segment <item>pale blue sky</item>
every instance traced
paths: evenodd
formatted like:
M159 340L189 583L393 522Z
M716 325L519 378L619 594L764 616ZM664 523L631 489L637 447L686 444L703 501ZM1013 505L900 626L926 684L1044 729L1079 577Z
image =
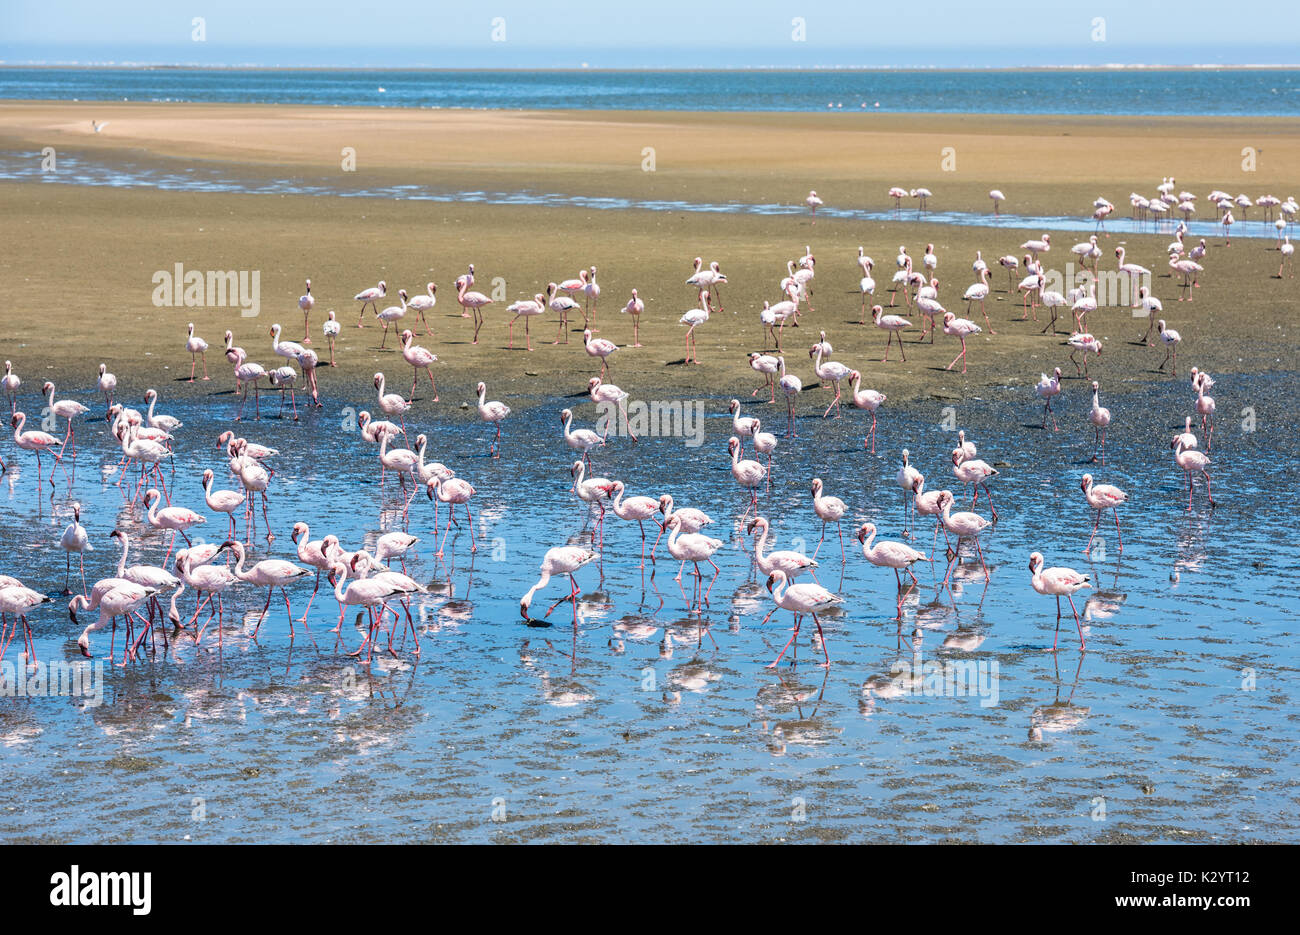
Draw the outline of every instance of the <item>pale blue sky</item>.
M1289 4L1254 0L1233 3L1228 17L1221 3L1199 0L1180 2L1053 2L998 4L937 0L908 4L845 0L648 0L632 3L615 0L435 2L431 0L375 0L335 3L301 0L1 0L0 5L0 59L6 62L119 62L346 66L357 65L476 67L575 66L585 62L598 67L665 67L835 65L1023 66L1077 64L1297 63L1300 57L1300 15L1279 15ZM206 42L192 42L192 17L205 19ZM504 17L506 42L492 42L493 18ZM805 42L794 41L794 17L803 17ZM1105 41L1094 41L1097 17L1104 18Z

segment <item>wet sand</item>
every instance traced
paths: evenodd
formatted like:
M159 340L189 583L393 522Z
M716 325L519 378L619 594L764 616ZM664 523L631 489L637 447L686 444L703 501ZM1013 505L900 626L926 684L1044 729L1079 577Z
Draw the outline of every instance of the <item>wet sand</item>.
M318 300L311 327L316 349L326 351L319 325L332 307L344 325L337 370L321 373L326 400L360 393L378 368L398 387L411 371L394 351L377 351L381 331L371 317L360 331L353 294L381 279L414 295L431 279L440 284L432 337L420 336L441 358L436 373L446 403L467 400L477 379L488 379L494 395L561 395L580 391L599 366L582 352L580 330L557 349L554 314L533 322L534 352L507 348L504 306L593 264L599 267L601 336L628 345L632 323L618 312L635 286L646 301L641 347L616 353L612 379L637 396L687 394L704 388L751 386L745 353L765 348L757 313L764 299L776 302L785 264L811 243L818 258L812 311L784 341L792 370L814 383L806 351L821 327L829 331L838 359L864 371L864 382L898 399L978 395L984 387L1029 384L1054 365L1074 374L1062 343L1019 321L1018 295L1006 296L1007 276L996 266L988 312L998 333L972 339L968 375L943 370L960 346L941 334L934 346L907 344L908 360L881 364L883 332L859 325L858 244L876 259L877 301L884 305L899 243L918 258L930 241L939 253L940 301L960 315L976 249L990 262L1040 231L957 227L901 221L865 223L810 218L422 202L383 199L164 192L42 184L6 184L0 230L11 247L0 260L0 318L8 338L5 354L28 383L45 375L88 388L102 359L130 392L189 373L183 345L188 320L209 341L212 384L174 383L166 393L212 392L232 382L219 350L225 328L262 363L271 363L269 326L280 320L289 339L303 336L296 300L308 275ZM1280 166L1300 162L1300 135L1280 121L1215 119L1027 118L960 116L450 112L210 105L0 104L0 145L14 152L46 145L103 160L155 160L182 167L198 157L241 178L322 173L345 144L357 147L358 171L385 183L700 200L799 201L812 186L831 204L883 208L888 184L927 185L938 209L987 211L990 186L1008 192L1007 210L1083 215L1099 193L1126 210L1129 190L1153 191L1163 164L1201 198L1212 187L1290 195ZM1194 363L1217 372L1289 369L1297 347L1290 319L1295 285L1275 278L1280 257L1270 240L1215 238L1194 303L1180 303L1163 259L1170 232L1103 238L1103 268L1114 268L1113 247L1124 243L1131 259L1150 268L1170 326L1181 331L1180 375ZM180 263L191 269L261 270L261 313L242 318L237 309L154 308L152 275ZM1088 323L1106 347L1092 371L1113 392L1150 379L1164 352L1130 343L1146 326L1119 307L1102 309ZM726 310L697 330L702 367L685 366L681 314L695 304L695 291L684 283L695 255L719 260L730 281L722 292ZM456 303L452 280L472 261L483 292L502 276L506 300L492 305L478 346ZM1256 174L1239 170L1242 139L1264 150ZM1087 237L1061 233L1047 265L1062 270L1071 244ZM940 146L956 147L957 172L939 171ZM656 172L641 172L642 146L656 147ZM100 135L90 132L90 119L110 122Z

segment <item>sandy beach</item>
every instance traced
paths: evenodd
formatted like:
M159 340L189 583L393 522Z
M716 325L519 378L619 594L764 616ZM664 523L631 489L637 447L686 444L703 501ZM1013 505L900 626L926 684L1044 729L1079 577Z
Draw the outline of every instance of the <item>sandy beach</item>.
M325 398L355 390L376 369L410 373L372 319L359 331L353 294L381 279L414 295L431 279L439 284L433 336L420 338L441 356L436 373L454 401L468 397L476 380L487 377L502 395L578 392L597 365L581 351L581 317L568 346L555 347L555 315L533 322L534 352L507 348L504 306L596 264L603 292L596 318L601 335L623 346L631 342L631 322L618 312L635 286L646 302L641 350L625 347L615 354L613 379L626 388L687 393L748 380L746 353L765 348L757 313L764 300L776 301L784 265L811 243L818 258L812 313L785 335L792 368L810 378L806 350L822 327L830 332L838 358L864 370L864 382L896 398L962 397L986 387L1023 385L1057 364L1073 375L1063 347L1020 319L1019 294L1006 295L1007 277L996 265L988 311L997 333L972 340L968 375L942 369L960 348L952 338L908 349L908 360L880 364L884 333L859 325L858 245L876 259L877 301L886 306L898 244L919 257L928 241L937 246L940 302L961 315L976 249L990 262L1041 231L950 226L917 222L909 204L898 221L871 223L743 215L420 202L388 199L157 191L45 183L5 184L0 230L12 247L0 260L2 317L16 364L36 346L63 382L89 382L101 359L130 387L158 380L157 363L136 357L143 335L171 374L189 368L182 346L188 320L209 343L214 384L195 384L200 393L231 382L219 349L226 327L240 344L270 358L269 325L280 320L288 338L303 335L296 300L308 275L318 300L311 327L317 349L325 350L319 326L331 308L344 324L336 370L322 375ZM1213 186L1287 196L1282 168L1300 158L1300 133L1278 121L1247 119L1025 118L965 116L455 112L259 106L11 103L0 105L0 145L14 152L46 146L104 163L216 167L236 178L337 177L355 183L693 200L798 203L812 186L831 204L886 209L888 185L927 185L938 209L989 211L988 188L1007 191L1006 211L1086 216L1096 195L1107 195L1126 215L1129 190L1151 191L1164 170L1202 197ZM1152 269L1169 324L1184 335L1179 365L1249 373L1289 366L1297 340L1282 314L1291 286L1276 279L1279 256L1271 240L1212 238L1206 273L1192 303L1179 302L1163 258L1171 231L1103 238L1103 269L1115 267L1114 246L1125 244L1130 259ZM192 269L260 270L262 311L255 319L231 309L155 308L152 275L179 262ZM1088 323L1106 347L1098 368L1113 392L1154 377L1164 351L1130 344L1145 326L1126 308L1102 308ZM681 314L696 303L685 281L695 255L718 260L729 277L724 311L698 330L702 368L685 367ZM490 307L479 345L455 302L453 278L474 262L481 287L502 277L506 299ZM1255 174L1242 173L1239 152L1247 139L1266 153ZM1064 267L1070 245L1088 236L1062 231L1047 265ZM344 174L336 156L346 145L357 148L357 172ZM955 148L956 172L940 170L942 147ZM655 148L655 171L641 171L645 146Z

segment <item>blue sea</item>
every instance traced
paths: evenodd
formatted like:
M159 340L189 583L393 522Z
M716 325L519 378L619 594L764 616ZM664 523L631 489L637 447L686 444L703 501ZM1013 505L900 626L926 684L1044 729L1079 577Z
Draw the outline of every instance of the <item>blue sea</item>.
M1023 70L870 70L864 69L680 71L537 70L531 71L122 67L118 68L13 67L0 69L0 99L167 101L429 108L816 112L830 109L838 112L1043 113L1075 114L1300 116L1300 70L1215 68L1161 69L1128 68Z

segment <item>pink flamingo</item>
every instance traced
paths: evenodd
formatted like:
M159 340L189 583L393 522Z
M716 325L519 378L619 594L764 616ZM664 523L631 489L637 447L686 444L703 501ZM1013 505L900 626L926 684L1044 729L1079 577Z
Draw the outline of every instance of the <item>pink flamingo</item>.
M778 384L787 398L788 418L788 437L798 437L795 423L795 407L797 398L802 389L802 382L798 376L786 373L786 366L784 357L778 357L781 376Z
M21 380L13 370L13 366L11 361L5 360L5 374L0 380L0 388L9 397L11 404L11 415L16 412L16 399L18 390L21 384Z
M1082 375L1087 377L1088 373L1087 357L1089 353L1099 357L1102 352L1102 344L1094 335L1084 332L1076 332L1067 339L1067 344L1071 347L1070 360L1076 364L1076 376ZM1079 352L1083 352L1082 369L1079 361L1075 356Z
M545 297L540 293L536 293L532 299L522 300L513 303L506 308L507 313L513 313L515 317L510 321L508 329L509 339L508 345L509 349L513 349L513 326L520 317L524 317L526 334L526 349L532 352L530 332L530 323L531 317L539 316L545 313L548 308Z
M432 330L427 321L426 313L431 313L437 302L436 295L437 287L434 282L426 282L426 294L418 294L408 299L407 308L416 312L418 320L426 327L426 335L432 335Z
M812 217L812 224L815 224L817 208L824 204L823 200L818 196L815 190L812 190L805 199L805 203L810 209Z
M1082 589L1091 587L1090 576L1065 567L1043 568L1044 559L1041 553L1036 551L1031 554L1029 565L1032 586L1037 593L1056 597L1058 612L1052 652L1056 652L1061 617L1060 596L1066 596L1073 611L1080 640L1080 650L1085 648L1080 619L1072 599L1072 595Z
M148 508L147 521L154 528L171 530L173 534L170 540L168 552L164 559L164 566L170 556L177 532L185 539L187 546L191 545L187 532L190 527L206 523L206 518L192 510L178 506L169 506L159 510L158 505L161 495L157 489L150 488L144 495L144 505Z
M381 350L386 347L386 339L390 324L394 325L406 316L408 295L405 289L399 289L399 305L390 306L376 313L376 318L383 323L384 331L381 343Z
M99 376L97 380L97 390L105 396L106 403L110 408L113 404L113 398L117 384L117 380L116 376L108 371L106 364L100 362L99 369Z
M736 481L741 487L749 490L751 495L750 503L745 510L746 515L751 506L757 511L757 489L764 484L766 476L766 468L757 461L740 459L741 445L739 438L732 436L728 442L728 449L731 456L731 471Z
M601 338L593 338L593 332L588 328L584 333L584 345L587 354L594 358L601 358L601 369L600 378L605 378L608 368L608 358L618 350L618 346L611 341Z
M311 293L311 279L305 279L306 287L305 293L298 300L298 306L304 315L304 337L302 342L304 345L312 343L309 336L309 320L311 312L315 305L315 298Z
M984 460L968 458L960 447L952 451L953 474L961 483L971 485L973 491L972 510L977 503L980 487L984 490L988 497L993 522L997 521L998 515L992 500L991 492L986 483L987 479L998 476L999 472Z
M834 389L834 397L824 413L824 418L828 416L832 408L836 409L839 419L842 395L841 390L841 382L853 372L848 366L836 361L823 361L826 346L824 330L821 334L822 341L812 347L809 356L814 359L814 369L820 379L832 385Z
M931 561L937 545L937 535L942 527L942 506L941 495L947 493L950 497L952 492L944 490L926 492L924 488L925 482L924 476L918 474L912 482L913 500L913 510L917 516L934 516L936 521L932 542ZM950 544L947 532L944 528L945 541Z
M332 559L329 557L330 545L338 546L337 536L326 536L321 540L311 541L309 525L298 521L292 528L291 539L295 545L298 559L315 569L316 583L303 615L299 620L305 623L312 603L319 589L321 571L329 572Z
M631 298L621 311L631 315L633 320L634 342L631 347L638 348L643 346L639 340L639 322L641 314L644 312L644 301L639 298L637 290L634 288L631 293Z
M732 425L733 433L741 440L741 451L743 455L744 439L752 436L757 429L760 421L757 417L740 416L741 405L738 399L732 399L729 403L728 409L732 417Z
M443 557L445 541L452 525L459 525L454 516L454 506L460 504L464 506L471 538L471 553L477 553L477 547L474 538L472 516L467 505L476 492L475 488L462 478L447 478L435 477L430 479L426 486L427 495L432 501L436 493L438 501L449 504L448 515L448 522L444 530L443 538L436 553L436 557ZM437 509L435 502L435 522Z
M68 578L70 574L70 557L74 552L78 555L83 594L86 589L84 570L84 552L93 551L93 547L90 543L88 533L80 523L80 504L73 503L74 519L65 529L60 540L60 546L65 552L65 587L62 593L67 594L71 593L68 583Z
M547 307L561 315L556 339L552 345L561 344L560 337L564 338L563 343L567 344L569 341L568 328L570 312L582 307L570 297L558 295L559 286L553 282L548 284L547 291Z
M698 364L698 352L693 336L694 331L698 326L707 322L710 316L709 301L709 293L706 289L700 292L701 307L686 311L679 319L679 323L689 326L686 335L686 355L684 363L688 364L692 362L691 358L693 350L695 355L694 363Z
M1092 381L1093 398L1089 416L1090 423L1094 425L1094 446L1100 439L1101 465L1105 466L1105 446L1107 429L1111 421L1111 414L1109 409L1100 405L1099 398L1099 385L1098 381ZM1092 459L1095 463L1098 459L1095 451Z
M42 388L47 398L49 410L54 416L65 419L67 430L65 437L60 444L61 450L68 450L69 443L74 456L76 451L75 434L72 420L77 417L89 411L87 407L74 400L68 399L55 401L55 384L47 380Z
M1005 196L1001 190L993 189L988 193L988 197L993 201L995 216L1000 216L1000 203L1005 200Z
M693 598L688 603L688 613L702 613L701 600L706 606L709 602L709 594L714 583L720 573L720 569L712 559L713 554L725 544L721 541L698 533L682 534L682 516L675 515L666 523L671 530L667 544L670 554L683 563L690 561L693 565L696 578ZM700 561L706 561L713 566L715 573L707 590L701 595L702 578L699 568Z
M198 357L203 357L204 375L202 379L206 382L210 379L206 369L206 358L207 342L194 334L195 328L194 323L188 323L188 336L185 346L186 351L191 354L192 360L191 376L188 382L195 382L195 373Z
M439 358L423 346L414 345L414 333L408 329L401 333L401 352L403 357L413 368L413 382L411 396L413 400L418 380L418 375L421 370L425 371L429 379L434 394L432 402L438 402L439 398L435 381L432 375L431 368L432 363L437 362Z
M268 588L267 598L252 635L255 640L267 613L273 592L278 588L285 602L290 624L290 640L294 639L294 620L288 596L285 587L312 574L311 570L282 559L266 559L258 562L248 571L243 570L246 557L244 545L236 540L228 540L220 548L232 550L236 559L234 574L241 581Z
M187 550L181 550L176 556L175 567L183 582L203 598L197 602L195 613L187 625L197 624L198 617L205 605L217 604L215 612L211 609L203 624L197 628L195 635L196 644L200 642L203 633L214 615L218 617L219 642L223 642L221 625L224 620L223 593L239 583L239 579L223 565L200 564L189 555ZM219 551L220 546L213 546L214 552Z
M896 335L904 363L906 359L900 332L911 327L912 322L904 317L891 314L885 315L882 306L875 304L872 308L873 321L876 327L880 328L888 333L886 352L881 362L887 362L890 347Z
M905 526L910 518L910 512L908 506L908 494L912 491L915 480L922 477L921 472L910 465L910 451L905 448L902 452L901 466L896 474L895 481L902 490L905 513Z
M966 374L967 368L965 359L967 354L966 337L982 332L982 328L967 319L958 318L951 312L945 312L943 320L943 332L948 335L959 337L962 348L961 353L944 369L951 370L958 360L962 360L963 364L962 374Z
M818 614L842 603L843 599L818 584L812 583L790 584L786 573L778 569L769 574L767 586L777 607L791 611L794 615L794 625L792 635L773 662L767 668L775 668L790 646L797 639L803 615L811 615L821 641L824 655L823 667L829 667L829 658Z
M1170 362L1172 355L1172 375L1176 376L1176 358L1178 345L1181 341L1181 336L1178 331L1168 328L1164 319L1159 319L1158 324L1158 333L1167 350L1166 357L1157 370L1163 371L1165 364Z
M480 417L483 421L496 425L496 432L490 448L490 453L495 459L500 457L501 424L511 411L509 406L499 401L486 401L486 384L480 381L477 385L478 402L477 406Z
M1188 481L1189 490L1188 511L1192 509L1192 503L1194 472L1200 471L1205 478L1208 500L1212 509L1215 505L1212 496L1211 483L1207 469L1210 463L1210 458L1205 454L1199 451L1189 449L1185 446L1183 436L1174 436L1170 446L1175 452L1176 463L1186 472Z
M229 536L233 538L236 533L236 522L234 516L235 511L245 504L245 495L233 490L212 490L215 475L211 469L206 469L202 476L203 487L205 494L205 501L209 509L227 514L230 526Z
M581 452L583 459L590 463L589 452L592 448L605 445L605 439L599 434L592 430L583 428L572 430L573 412L567 408L561 411L560 418L564 433L564 440L569 447Z
M600 555L593 551L579 547L566 545L551 548L546 552L540 567L541 574L538 580L520 600L520 615L525 621L529 621L529 609L536 593L548 584L552 576L563 575L570 578L571 588L569 596L558 601L548 609L545 616L549 616L558 604L567 599L573 604L575 626L577 622L577 601L580 591L573 576L576 571L594 561L599 560Z
M20 411L16 411L11 418L11 424L14 429L14 443L20 450L35 452L38 465L38 485L41 479L41 453L50 452L58 463L62 455L54 450L56 446L61 447L59 440L49 433L37 430L27 431L23 430L26 420L26 414ZM50 477L51 486L54 486L52 466Z
M358 321L358 328L364 327L362 321L366 307L370 306L377 314L377 300L386 296L386 283L381 280L376 287L372 287L359 292L353 299L362 303Z
M385 375L381 372L376 372L373 378L373 384L377 391L377 400L379 408L389 416L398 415L401 423L401 433L406 436L404 417L405 412L411 408L412 403L404 398L399 394L389 394L385 393L386 381Z
M139 585L124 579L104 579L111 583L95 594L93 598L84 594L74 596L68 606L70 617L75 625L79 623L76 617L76 609L98 610L99 615L96 621L85 628L78 638L78 647L84 657L93 658L89 650L89 634L121 616L129 622L132 618L139 619L136 610L157 593L156 588ZM133 654L128 641L124 646L123 663ZM144 621L140 620L141 624L147 627Z
M337 367L334 356L335 344L335 340L341 332L341 325L337 320L335 310L329 310L327 319L322 326L322 331L327 340L330 351L330 367Z
M820 478L814 478L811 484L812 502L814 512L821 521L821 537L812 557L817 558L821 546L824 542L826 524L833 522L836 525L841 544L842 562L847 562L842 533L841 521L847 510L846 504L840 499L836 497L823 495L824 484Z
M1111 510L1115 521L1118 543L1118 551L1122 552L1122 536L1118 522L1117 507L1127 501L1127 494L1118 487L1107 484L1094 484L1091 473L1084 475L1081 481L1081 488L1090 507L1096 511L1096 517L1084 554L1090 552L1091 546L1101 519L1102 512L1107 509Z
M615 481L613 487L616 495L611 506L616 516L627 521L636 521L640 529L641 539L641 563L639 567L644 568L646 539L643 522L652 517L659 509L659 500L646 496L635 496L623 501L625 486L624 481Z
M1193 367L1193 383L1197 394L1196 411L1202 418L1202 430L1206 435L1207 444L1206 448L1207 452L1212 449L1212 439L1214 427L1213 418L1216 406L1213 398L1206 395L1206 390L1211 383L1207 374L1198 374Z
M950 513L954 500L950 491L941 491L939 497L941 508L941 521L946 531L953 534L957 540L953 548L953 557L943 581L948 582L955 564L960 562L960 547L963 539L973 539L987 581L991 578L982 553L979 538L980 533L992 523L973 512Z
M482 309L494 301L482 293L467 291L469 283L463 280L458 287L457 300L462 307L473 312L475 325L472 343L477 344L478 335L484 321Z
M771 388L770 402L775 403L775 385L774 375L780 370L780 363L777 357L763 354L759 352L751 352L749 356L749 363L752 370L765 376L765 383L751 392L751 397L755 396L764 388Z
M675 516L679 517L681 524L681 528L684 533L699 533L705 526L713 524L714 520L701 510L689 507L675 510L674 499L670 494L662 494L659 499L659 508L664 518L661 522L661 530L651 551L652 561L663 532L668 526L671 519ZM675 580L681 581L681 568Z
M588 380L588 392L591 399L599 406L616 405L624 421L624 427L634 443L638 441L637 436L632 432L627 420L626 401L630 395L615 384L602 383L601 377L593 377ZM607 438L611 420L607 418L605 422L605 437Z
M878 567L889 567L895 571L898 596L897 608L899 619L902 615L902 604L905 594L902 587L900 571L907 570L912 582L908 592L919 583L911 567L916 562L930 560L921 552L901 542L883 540L872 545L878 530L872 522L866 522L857 531L857 537L862 547L863 556L872 564Z
M333 632L341 631L346 606L365 607L370 616L370 626L360 647L348 655L358 656L369 647L373 652L373 637L387 610L387 601L399 592L391 583L381 578L360 578L347 583L350 564L338 561L330 565L330 574L333 581L336 600L340 609L339 620ZM371 658L368 651L367 659Z
M1061 370L1058 366L1050 376L1044 373L1040 375L1040 379L1035 387L1035 394L1046 401L1043 416L1042 428L1045 430L1047 418L1050 413L1051 415L1055 432L1059 430L1051 405L1052 399L1061 392Z

